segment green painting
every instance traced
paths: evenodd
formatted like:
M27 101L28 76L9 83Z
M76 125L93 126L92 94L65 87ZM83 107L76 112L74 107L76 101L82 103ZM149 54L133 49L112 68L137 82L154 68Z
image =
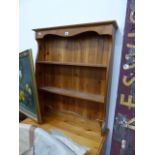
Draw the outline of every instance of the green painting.
M40 110L38 100L36 85L34 75L33 63L32 58L32 54L31 50L27 50L25 51L20 53L19 56L19 106L20 112L21 112L37 121L41 120L40 119Z

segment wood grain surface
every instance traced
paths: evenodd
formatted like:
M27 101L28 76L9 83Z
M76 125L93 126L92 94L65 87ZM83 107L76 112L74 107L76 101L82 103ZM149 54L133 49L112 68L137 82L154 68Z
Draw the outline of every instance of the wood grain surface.
M54 111L51 113L47 112L43 119L44 123L43 124L39 124L29 118L25 119L22 123L31 124L44 129L44 130L48 131L52 129L56 129L64 133L67 137L71 139L75 142L81 145L86 146L90 148L90 152L86 154L88 154L97 155L99 150L101 149L100 146L102 144L105 142L106 134L105 135L101 135L101 125L93 121L87 120L84 119L77 115L69 113L59 112Z
M90 147L90 152L88 154L99 155L102 147L106 139L107 132L102 133L102 123L106 123L106 116L108 108L108 93L110 86L111 80L113 41L114 43L114 35L117 25L115 21L103 22L95 23L53 27L35 29L35 34L38 45L38 53L36 63L36 72L35 72L37 83L40 104L44 123L42 124L38 124L28 118L22 122L32 124L33 124L46 130L53 128L59 129L66 135L79 144Z

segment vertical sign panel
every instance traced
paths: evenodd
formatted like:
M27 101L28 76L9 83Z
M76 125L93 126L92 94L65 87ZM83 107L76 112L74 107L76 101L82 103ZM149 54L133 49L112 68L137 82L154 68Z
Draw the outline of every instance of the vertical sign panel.
M134 0L128 0L126 16L124 34L121 63L120 70L120 76L119 80L118 91L116 107L114 124L112 141L111 150L111 154L109 155L134 155L135 153L135 4Z

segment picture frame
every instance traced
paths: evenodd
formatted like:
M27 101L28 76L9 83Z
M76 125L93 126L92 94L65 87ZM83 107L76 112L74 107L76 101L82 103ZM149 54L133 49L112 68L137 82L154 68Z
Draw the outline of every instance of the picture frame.
M38 96L36 83L34 73L34 67L32 55L32 50L30 49L24 51L19 53L19 111L25 115L31 118L39 123L43 122L42 121L41 116L40 106L38 100Z

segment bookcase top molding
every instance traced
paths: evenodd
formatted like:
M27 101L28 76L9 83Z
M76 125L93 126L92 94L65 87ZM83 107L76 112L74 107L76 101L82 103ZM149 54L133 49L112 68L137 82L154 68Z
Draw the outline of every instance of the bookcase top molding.
M108 35L112 36L114 32L115 29L117 29L117 22L114 20L110 20L112 21L96 22L90 23L76 24L72 25L56 26L53 27L41 28L34 29L32 30L36 32L36 39L41 39L45 37L47 35L54 35L64 37L71 37L82 33L89 32L95 32L100 35Z

